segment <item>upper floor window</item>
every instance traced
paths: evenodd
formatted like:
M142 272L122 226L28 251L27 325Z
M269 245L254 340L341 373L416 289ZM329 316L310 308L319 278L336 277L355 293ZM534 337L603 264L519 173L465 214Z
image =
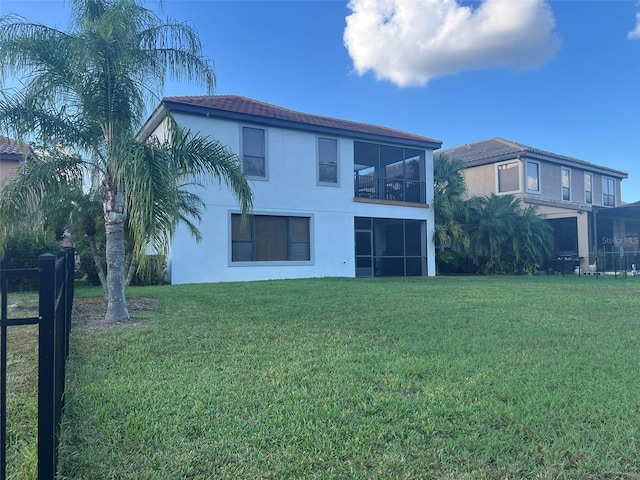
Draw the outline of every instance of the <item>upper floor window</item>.
M593 204L593 175L590 173L585 173L584 178L585 193L584 200L586 204Z
M257 128L242 127L242 145L243 167L244 173L250 177L259 177L266 178L267 174L267 169L265 151L265 130Z
M562 201L571 201L571 170L562 166L561 171Z
M329 184L338 184L338 143L336 139L318 137L318 183Z
M520 189L519 161L514 161L497 165L497 170L498 192L502 193L518 192Z
M526 178L526 190L529 192L540 193L540 164L537 162L527 161L526 166L527 177Z
M603 201L603 205L608 206L615 207L615 181L611 178L603 177L602 182L603 180L603 195L602 193Z
M232 262L270 261L274 262L301 261L310 261L310 217L262 215L251 215L243 222L240 214L232 214L231 221Z

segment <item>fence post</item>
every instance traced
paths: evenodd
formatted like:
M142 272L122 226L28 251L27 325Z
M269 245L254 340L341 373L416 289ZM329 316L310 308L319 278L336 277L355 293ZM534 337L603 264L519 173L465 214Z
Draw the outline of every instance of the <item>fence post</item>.
M56 295L55 268L56 256L47 253L39 256L40 285L39 290L39 343L38 418L38 480L54 479L56 474L55 469L56 462L55 457L55 382L54 354L55 346L54 330Z

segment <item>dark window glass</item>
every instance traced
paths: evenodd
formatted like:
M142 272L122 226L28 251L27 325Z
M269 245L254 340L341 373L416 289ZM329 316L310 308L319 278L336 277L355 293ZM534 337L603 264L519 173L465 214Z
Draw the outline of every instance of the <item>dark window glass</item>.
M584 183L585 181L585 203L590 204L594 203L593 202L593 178L591 174L585 174Z
M615 183L613 179L609 178L603 178L603 205L608 206L615 207Z
M318 169L319 182L324 183L332 183L334 184L338 182L338 166L337 143L337 139L319 138L318 141Z
M310 261L310 217L296 217L257 215L249 216L245 226L241 222L241 216L237 214L232 214L232 261L236 262L245 261Z
M266 177L265 147L265 132L261 129L247 127L243 127L242 131L243 135L243 161L244 173L249 176Z
M570 170L566 168L562 168L562 200L567 201L571 201L571 189L570 174Z

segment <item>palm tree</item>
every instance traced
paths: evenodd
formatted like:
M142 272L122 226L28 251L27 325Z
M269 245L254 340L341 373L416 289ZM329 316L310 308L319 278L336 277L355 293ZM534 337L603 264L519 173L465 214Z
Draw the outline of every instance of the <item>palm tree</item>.
M530 205L521 211L514 234L514 251L516 259L516 269L517 273L525 273L532 274L546 263L551 258L553 242L553 230L549 222L545 220L544 216L538 213L538 209L534 206Z
M434 198L433 202L435 222L434 239L438 264L452 263L456 260L456 256L463 253L469 246L469 238L463 227L466 207L464 201L467 191L463 171L465 167L464 162L458 159L450 159L445 154L434 156Z
M64 32L11 15L0 18L0 67L3 75L20 75L25 88L10 93L0 100L0 124L20 137L30 136L46 148L55 150L55 154L39 156L37 169L17 178L14 199L2 194L0 211L10 222L17 219L17 212L40 203L41 198L70 184L90 180L92 191L101 197L106 238L107 321L128 319L125 297L125 229L127 225L137 254L141 255L151 246L162 251L167 249L178 222L189 219L187 213L198 215L199 204L196 196L186 194L181 182L202 182L211 177L222 179L234 193L245 213L251 208L253 198L238 157L218 143L183 131L170 119L166 138L140 142L135 135L144 121L148 101L157 101L166 77L205 84L209 93L213 92L215 77L211 62L203 56L197 33L187 24L162 22L155 13L142 7L134 0L72 0L72 30ZM62 144L64 149L52 148Z
M511 274L534 273L544 262L549 254L551 246L551 228L534 206L530 206L523 209L520 200L512 195L498 195L492 194L488 197L474 197L467 202L468 210L468 219L465 227L469 234L473 261L484 274Z

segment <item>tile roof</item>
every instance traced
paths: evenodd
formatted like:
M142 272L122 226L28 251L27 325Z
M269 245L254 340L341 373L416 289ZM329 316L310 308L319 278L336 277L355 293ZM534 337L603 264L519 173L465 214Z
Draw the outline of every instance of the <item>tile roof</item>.
M533 157L543 157L544 160L565 163L576 164L588 168L596 170L604 170L617 176L626 178L628 174L622 171L584 161L576 158L561 155L500 138L489 139L452 148L443 150L437 154L442 155L446 155L450 158L456 158L471 166L491 163L517 157L518 155Z
M217 116L256 121L260 123L275 124L279 126L309 130L314 129L348 132L378 137L387 137L391 139L406 141L430 145L431 148L439 148L442 141L381 126L304 113L240 96L232 95L216 95L214 96L189 96L169 97L163 98L163 104L171 110L179 110L184 111L185 107L190 107L190 112L205 115L209 114Z
M5 159L13 159L17 160L21 159L24 155L25 151L29 151L30 147L26 144L0 135L0 155Z

